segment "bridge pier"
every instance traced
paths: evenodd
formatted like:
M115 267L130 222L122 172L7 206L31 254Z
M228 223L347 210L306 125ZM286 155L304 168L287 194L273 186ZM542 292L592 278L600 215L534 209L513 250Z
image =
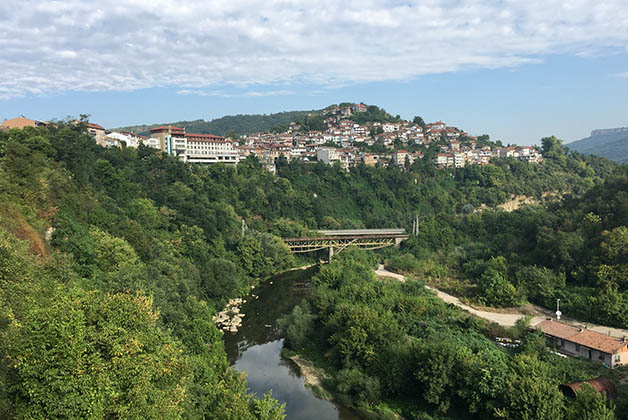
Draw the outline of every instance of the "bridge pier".
M395 248L399 248L402 241L406 239L402 237L395 237L394 242L394 246Z
M334 248L335 247L331 246L328 248L329 250L328 262L331 263L332 258L334 254Z

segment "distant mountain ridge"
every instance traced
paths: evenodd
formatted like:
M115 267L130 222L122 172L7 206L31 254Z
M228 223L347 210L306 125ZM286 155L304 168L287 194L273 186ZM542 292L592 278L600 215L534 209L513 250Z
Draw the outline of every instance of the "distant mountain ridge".
M158 124L130 126L115 128L114 131L131 131L141 135L149 135L151 128L163 125L171 125L183 128L188 132L219 135L224 136L232 130L234 131L235 135L246 135L257 132L268 131L277 126L286 125L293 121L304 119L310 113L320 112L317 110L311 110L309 111L292 111L267 114L231 115L208 121L202 119L190 121L182 121Z
M586 138L566 144L569 149L578 152L589 155L598 155L620 163L628 163L628 127L619 127L621 128L603 129L597 129L592 131L590 136Z
M608 135L613 134L617 134L624 133L628 134L628 127L619 127L621 128L605 129L600 129L592 130L591 135L591 137L598 136Z

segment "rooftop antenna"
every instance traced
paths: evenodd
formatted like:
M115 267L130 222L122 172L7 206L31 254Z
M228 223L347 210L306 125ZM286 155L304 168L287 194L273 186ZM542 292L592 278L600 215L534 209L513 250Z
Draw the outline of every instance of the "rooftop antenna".
M562 313L559 308L560 299L557 299L557 309L555 313L556 313L557 321L560 321L560 319L562 315Z

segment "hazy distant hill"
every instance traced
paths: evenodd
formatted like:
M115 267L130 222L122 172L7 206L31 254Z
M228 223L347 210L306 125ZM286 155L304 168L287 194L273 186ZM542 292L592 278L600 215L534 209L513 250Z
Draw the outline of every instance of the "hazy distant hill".
M628 163L628 126L623 128L592 130L590 137L566 144L569 149L585 154L602 156L620 163Z
M276 126L289 124L290 122L302 119L310 113L318 111L291 111L271 114L239 115L231 116L227 116L209 121L202 120L186 121L182 121L159 124L119 127L113 130L128 131L132 131L142 135L148 135L150 128L161 125L171 125L185 128L187 132L219 135L223 136L233 129L236 135L250 134L256 132L267 131Z

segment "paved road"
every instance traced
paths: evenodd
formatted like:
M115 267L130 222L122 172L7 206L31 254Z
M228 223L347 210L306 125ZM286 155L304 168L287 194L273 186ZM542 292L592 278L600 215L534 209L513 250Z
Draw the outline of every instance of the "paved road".
M507 314L492 312L478 310L470 306L463 303L456 297L429 286L425 287L434 292L438 297L444 301L455 305L469 312L474 315L506 327L510 327L514 326L517 320L525 316L523 313ZM628 330L602 326L590 323L581 322L567 318L563 318L562 321L579 326L586 326L590 329L605 334L609 334L615 337L628 337ZM405 281L405 276L388 271L384 267L381 263L375 273L379 276L396 278L399 281ZM546 319L546 315L535 316L530 320L530 325L534 326Z

